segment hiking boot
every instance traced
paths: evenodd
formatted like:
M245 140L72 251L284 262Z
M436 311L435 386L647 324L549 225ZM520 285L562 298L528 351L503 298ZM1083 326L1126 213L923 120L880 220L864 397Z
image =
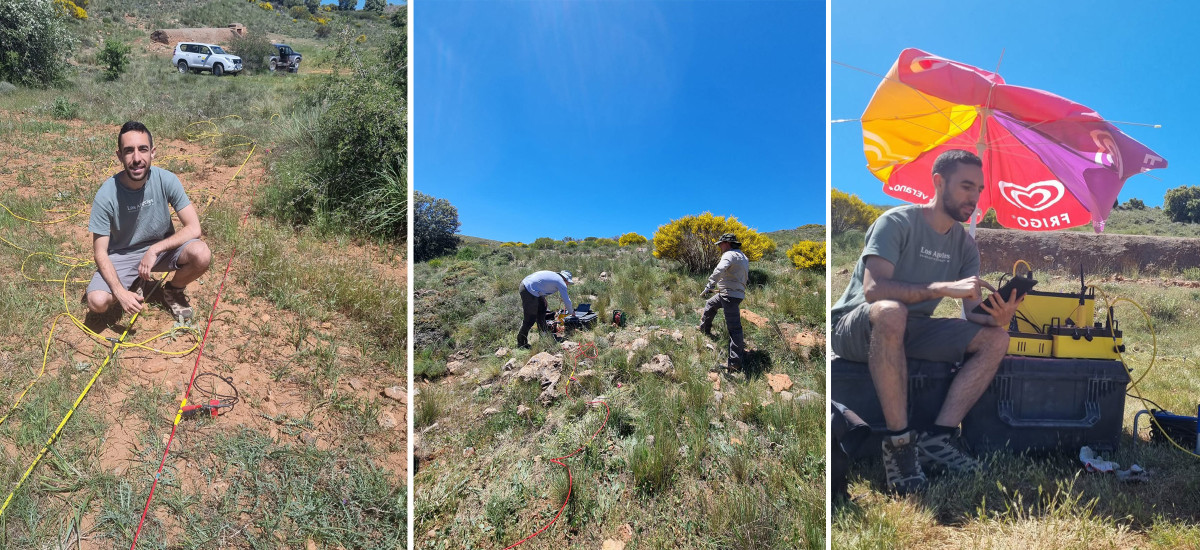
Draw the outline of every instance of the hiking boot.
M698 325L696 328L701 334L711 339L715 339L716 337L711 331L711 327L705 327L702 325Z
M943 433L937 435L921 434L916 444L920 463L927 468L943 469L950 472L959 473L968 473L977 472L982 469L981 463L965 452L961 438L950 434Z
M917 492L924 490L928 482L918 461L918 438L914 431L910 430L902 434L884 437L882 443L883 460L886 474L886 483L888 490L902 495Z
M162 286L163 300L170 310L172 315L179 321L186 321L191 319L193 315L193 311L187 298L184 293L184 289L172 287L169 283Z

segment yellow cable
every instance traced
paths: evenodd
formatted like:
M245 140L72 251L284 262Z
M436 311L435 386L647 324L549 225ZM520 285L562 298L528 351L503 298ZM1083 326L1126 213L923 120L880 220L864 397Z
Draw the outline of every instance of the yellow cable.
M37 381L40 380L45 373L48 360L48 354L54 331L59 320L64 314L61 313L55 317L50 329L48 337L45 343L43 360L40 372L25 388L18 396L5 414L0 419L0 426L4 423L20 404L24 397Z

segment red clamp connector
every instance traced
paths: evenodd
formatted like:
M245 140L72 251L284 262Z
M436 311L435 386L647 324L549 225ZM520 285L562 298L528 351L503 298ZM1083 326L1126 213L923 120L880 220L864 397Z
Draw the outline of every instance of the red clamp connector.
M195 405L187 405L182 408L182 418L189 419L194 418L200 411L208 411L211 417L215 417L219 416L220 401L216 399L210 399L209 404Z

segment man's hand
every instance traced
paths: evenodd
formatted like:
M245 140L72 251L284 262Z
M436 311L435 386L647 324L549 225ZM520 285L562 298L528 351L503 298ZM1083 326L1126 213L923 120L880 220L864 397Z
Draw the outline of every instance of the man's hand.
M143 307L144 298L135 293L119 287L114 295L125 312L131 314L137 313L141 311Z
M711 288L707 287L705 287L701 292L699 295L700 298L706 300L708 295L711 291Z
M991 316L998 327L1008 327L1019 306L1023 302L1024 296L1017 298L1017 289L1013 288L1007 300L999 293L994 291L989 298L981 303L980 307Z
M157 262L157 258L158 254L154 250L152 246L144 255L138 266L138 273L141 278L149 281L153 279L152 269Z
M960 280L951 282L943 283L939 286L939 290L944 297L976 301L981 299L981 287L987 288L995 292L995 288L988 282L977 276L973 276Z

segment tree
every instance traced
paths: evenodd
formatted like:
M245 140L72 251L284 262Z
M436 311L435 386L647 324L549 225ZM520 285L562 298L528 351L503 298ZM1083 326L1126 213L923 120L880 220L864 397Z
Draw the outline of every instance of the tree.
M50 0L21 0L16 2L0 1L0 80L20 85L35 87L45 87L57 85L65 80L67 64L66 59L74 46L74 41L61 17Z
M1188 186L1182 186L1167 191L1164 201L1163 211L1172 221L1186 223L1194 223L1200 220L1200 187Z
M367 11L379 13L382 13L386 5L386 0L365 0L364 2L363 11Z
M304 0L304 5L308 10L312 14L316 14L320 7L320 0Z
M242 60L244 68L248 73L258 73L267 70L269 57L278 53L271 41L264 32L257 30L253 30L243 35L232 35L229 44L231 52L239 56Z
M706 212L698 216L686 216L659 227L653 238L654 256L658 258L676 260L692 273L698 273L710 270L715 266L721 255L720 248L713 242L725 233L734 233L742 244L742 250L750 261L756 261L775 249L776 245L770 238L747 227L734 217L715 216Z
M460 227L457 210L448 200L436 198L414 190L415 207L413 211L414 261L420 262L455 252L460 240L455 234Z
M119 40L113 39L107 39L103 47L97 55L97 60L105 67L104 78L110 81L117 80L121 75L125 73L130 61L130 46Z
M845 193L836 189L830 189L830 233L835 234L840 234L853 229L865 229L882 213L880 209L866 204L855 195Z
M338 0L338 11L354 11L356 6L357 2L356 0Z
M623 247L625 246L642 244L648 242L647 238L635 232L630 232L620 236L618 240L618 244Z

